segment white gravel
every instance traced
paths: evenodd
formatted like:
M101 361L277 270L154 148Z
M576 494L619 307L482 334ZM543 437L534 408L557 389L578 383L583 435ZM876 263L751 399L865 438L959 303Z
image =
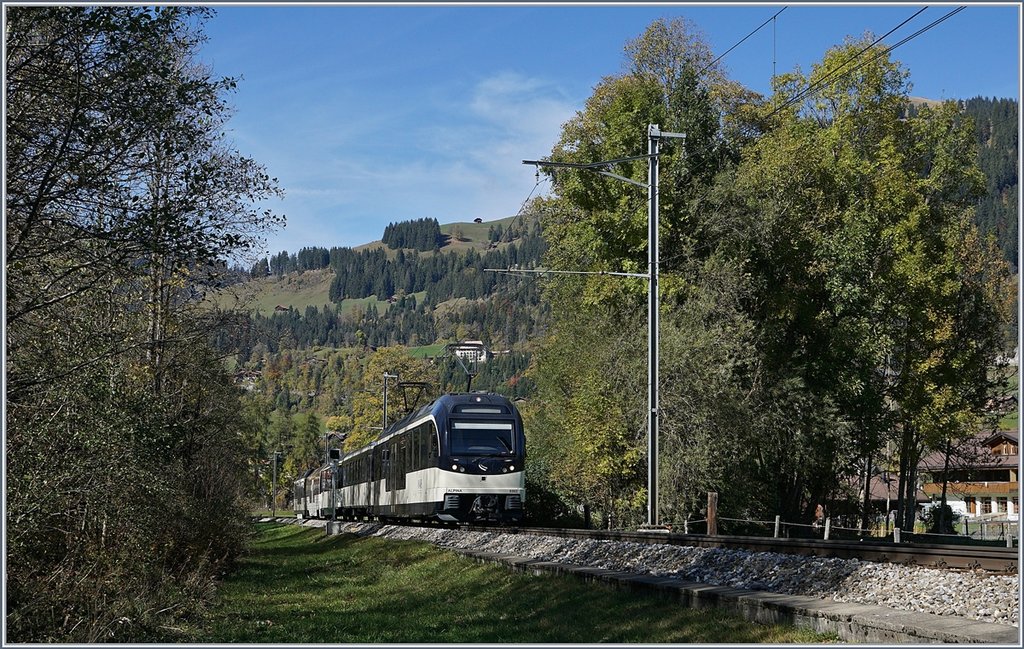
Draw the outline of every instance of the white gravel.
M980 571L958 571L861 561L854 559L824 558L751 551L609 541L574 540L555 537L408 527L362 523L343 523L341 531L394 539L427 541L442 547L498 553L554 562L678 578L682 580L744 589L810 596L837 601L879 605L895 609L982 620L1016 627L1019 623L1020 582L1017 576L990 575Z

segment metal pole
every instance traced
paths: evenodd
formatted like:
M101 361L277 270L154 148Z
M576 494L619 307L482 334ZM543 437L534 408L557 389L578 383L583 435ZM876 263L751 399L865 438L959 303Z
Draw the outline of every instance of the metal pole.
M331 506L332 512L331 519L333 523L337 521L336 512L337 507L335 489L336 491L336 468L333 461L329 460L329 465L331 469L330 477L331 481L330 485L331 493ZM329 523L328 527L330 527Z
M649 355L648 400L648 509L647 524L652 527L659 522L657 485L659 410L658 381L660 336L658 323L659 301L658 194L659 151L661 138L685 139L685 133L661 131L658 124L648 124L648 152L646 156L637 156L583 164L546 161L542 160L524 160L523 163L556 168L571 168L588 170L641 187L646 184L606 171L608 165L647 158L649 166L647 187L649 195L648 212L649 235L648 260L649 266L648 273L643 276L649 280L648 351ZM633 276L633 274L600 272L590 273L582 272L578 274L612 274Z
M276 518L276 470L278 451L274 451L272 459L272 479L271 490L272 512L272 516Z
M659 141L660 131L658 125L652 123L648 128L648 162L649 166L648 189L649 197L648 214L649 236L649 287L648 350L649 354L648 405L648 525L654 526L659 523L658 506L658 436L659 414L658 378L659 362L659 328L658 324L659 308L658 274L659 268L658 230L658 201Z
M329 443L329 433L325 433L325 466L329 466L330 462ZM331 526L329 522L325 527L326 532L329 537L331 533ZM331 496L331 501L332 511L334 508L334 498L333 489L332 487Z
M398 378L398 375L392 374L385 372L383 375L383 410L382 431L385 431L387 427L387 411L388 407L387 390L387 382L389 378Z

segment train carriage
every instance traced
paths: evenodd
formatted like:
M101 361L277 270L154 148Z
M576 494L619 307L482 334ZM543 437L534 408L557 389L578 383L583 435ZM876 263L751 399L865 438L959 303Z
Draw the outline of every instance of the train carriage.
M309 494L311 487L311 477L318 470L314 468L309 470L298 479L293 482L293 510L297 518L306 519L312 518L309 508L310 501Z
M322 517L398 519L433 520L447 522L514 523L522 520L525 495L525 441L521 418L513 403L503 396L488 393L444 395L392 425L368 446L343 456L336 466L321 466L305 490L308 512ZM336 486L331 488L333 474Z

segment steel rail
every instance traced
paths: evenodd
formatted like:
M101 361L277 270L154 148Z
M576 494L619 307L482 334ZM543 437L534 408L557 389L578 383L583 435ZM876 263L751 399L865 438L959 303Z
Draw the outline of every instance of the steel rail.
M610 541L732 549L832 558L856 559L868 562L897 564L953 570L978 570L1001 574L1018 574L1019 549L993 546L980 546L925 544L908 542L898 544L881 540L867 538L857 541L710 535L673 533L666 530L627 531L455 524L441 524L437 522L393 521L379 521L350 516L347 521L418 527L457 529L465 531L547 536L585 540ZM277 517L278 522L298 522L295 518Z
M912 565L945 569L971 569L997 573L1018 574L1019 549L1003 547L923 544L909 542L897 544L890 542L872 540L854 541L736 536L681 534L664 531L620 531L517 527L502 528L462 525L460 529L581 539L733 549L822 557L854 559L873 562Z

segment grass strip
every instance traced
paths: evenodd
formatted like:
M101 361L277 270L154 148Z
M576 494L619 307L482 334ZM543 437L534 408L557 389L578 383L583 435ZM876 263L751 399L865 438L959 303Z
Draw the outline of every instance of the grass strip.
M327 537L322 530L274 523L260 523L247 555L222 586L218 601L194 639L201 642L286 643L729 643L832 643L836 638L793 627L758 625L715 611L690 609L661 597L619 591L557 575L517 573L500 566L479 563L426 543L344 535Z

